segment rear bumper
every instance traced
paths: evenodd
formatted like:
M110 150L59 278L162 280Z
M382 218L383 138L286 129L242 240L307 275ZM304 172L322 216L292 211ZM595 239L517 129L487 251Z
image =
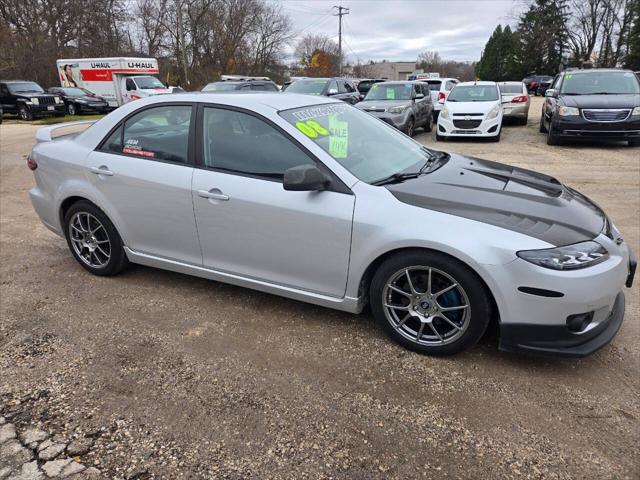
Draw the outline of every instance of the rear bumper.
M541 325L512 323L501 325L499 350L542 356L571 358L588 356L606 345L615 337L623 322L625 310L625 298L623 292L619 292L606 319L587 332L577 335L571 332L563 325Z
M527 103L519 104L507 103L503 105L503 117L508 118L523 118L528 116L529 104Z

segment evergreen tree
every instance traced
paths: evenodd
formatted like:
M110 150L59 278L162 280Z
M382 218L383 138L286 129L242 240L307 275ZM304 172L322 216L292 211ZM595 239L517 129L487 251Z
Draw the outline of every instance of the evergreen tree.
M483 80L494 80L498 77L499 63L499 44L500 44L503 31L501 25L498 25L489 39L486 44L476 68L476 76Z
M640 0L636 0L633 10L633 23L629 33L628 42L628 52L624 60L625 68L631 69L635 71L640 71Z
M516 63L515 52L515 38L511 29L508 25L503 29L501 25L498 25L489 39L482 54L481 58L476 68L476 75L483 80L501 81L512 80L519 78L519 70Z

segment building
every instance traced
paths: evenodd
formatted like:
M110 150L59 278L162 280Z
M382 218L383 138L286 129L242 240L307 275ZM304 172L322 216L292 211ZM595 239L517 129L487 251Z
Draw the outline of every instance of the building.
M366 76L372 78L383 78L391 80L407 80L409 76L415 72L416 68L416 61L401 61L395 62L384 61L380 62L363 65L363 71L366 72Z

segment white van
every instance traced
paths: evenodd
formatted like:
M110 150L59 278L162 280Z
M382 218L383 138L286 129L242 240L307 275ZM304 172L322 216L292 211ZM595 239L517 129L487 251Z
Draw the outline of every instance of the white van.
M107 100L109 106L114 108L130 101L155 95L171 93L154 75L159 73L157 60L152 58L114 57L106 58L61 59L56 61L59 79L62 87L77 87L84 88Z

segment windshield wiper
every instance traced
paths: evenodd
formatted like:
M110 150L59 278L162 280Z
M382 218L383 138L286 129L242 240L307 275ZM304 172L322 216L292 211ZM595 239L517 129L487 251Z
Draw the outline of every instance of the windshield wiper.
M400 183L406 180L416 178L426 173L435 162L448 159L451 156L447 153L442 151L432 151L423 147L423 150L429 157L417 172L408 172L402 173L398 172L372 183L372 185L378 186L395 183Z

